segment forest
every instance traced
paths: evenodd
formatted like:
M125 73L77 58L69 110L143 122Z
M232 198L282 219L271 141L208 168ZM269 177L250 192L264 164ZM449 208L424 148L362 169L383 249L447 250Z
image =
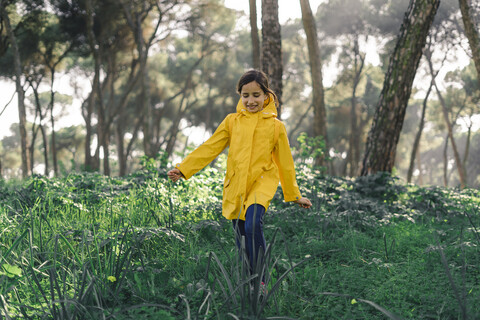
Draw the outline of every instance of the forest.
M248 1L249 13L229 8L224 0L0 0L0 91L6 103L0 106L0 119L12 108L18 108L18 118L10 124L10 134L0 137L0 319L382 319L480 319L480 2L468 0L323 0L316 8L307 0L298 0L302 16L279 22L279 0ZM278 117L285 125L295 164L298 189L313 202L308 210L286 201L279 185L263 222L267 247L255 272L249 272L244 247L237 251L232 222L221 217L223 182L228 159L225 152L191 178L173 183L166 174L183 157L210 137L224 118L235 110L239 97L235 87L242 73L253 68L265 71L278 98Z
M478 4L468 2L467 13L463 15L457 0L437 2L420 38L407 39L413 23L403 19L426 9L405 1L326 1L317 8L304 9L303 19L290 19L277 29L276 48L265 48L264 30L242 13L226 8L221 1L123 1L120 6L116 1L2 1L2 19L0 61L0 74L4 82L17 83L17 90L1 93L18 102L20 119L11 125L11 134L2 138L0 146L0 171L3 178L24 177L34 174L53 176L81 171L97 171L103 174L124 176L139 168L142 156L172 159L206 140L223 118L234 110L238 96L235 90L236 81L244 71L262 65L269 70L272 84L281 98L279 114L287 129L292 147L298 147L298 137L305 133L310 138L321 137L325 144L323 157L328 174L347 177L360 176L367 159L380 159L389 165L372 170L393 172L405 181L421 185L466 186L479 187L479 117L478 64L474 58L478 50ZM375 117L375 112L393 101L391 95L402 90L406 93L397 96L401 104L391 114L395 119L387 136L390 142L380 141L377 135L390 125ZM75 125L64 126L61 121L73 114L77 121ZM421 46L408 47L400 58L401 45L408 46L414 40ZM378 147L366 142L370 132ZM389 88L387 78L399 81ZM464 28L466 18L474 28ZM410 68L400 71L403 62ZM473 34L469 39L467 29Z

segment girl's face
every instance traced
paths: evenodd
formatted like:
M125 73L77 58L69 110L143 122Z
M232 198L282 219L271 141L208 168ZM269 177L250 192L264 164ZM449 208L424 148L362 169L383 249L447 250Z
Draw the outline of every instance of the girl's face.
M265 100L269 98L263 91L259 85L256 81L252 81L252 82L245 84L242 88L240 93L243 104L249 112L254 113L263 110Z

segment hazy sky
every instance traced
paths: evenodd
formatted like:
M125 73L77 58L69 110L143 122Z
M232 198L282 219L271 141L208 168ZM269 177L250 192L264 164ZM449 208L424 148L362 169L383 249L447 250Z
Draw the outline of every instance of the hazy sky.
M278 0L279 6L279 19L281 24L291 18L301 18L300 0ZM239 10L243 10L247 15L249 12L249 0L225 0L225 6L234 9ZM310 0L310 5L314 15L318 7L322 2L325 2L325 0ZM260 19L261 13L261 0L257 0L257 15Z

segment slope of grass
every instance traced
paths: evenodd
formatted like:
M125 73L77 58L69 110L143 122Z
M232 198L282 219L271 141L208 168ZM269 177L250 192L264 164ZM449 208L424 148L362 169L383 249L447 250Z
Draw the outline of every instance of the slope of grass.
M353 180L324 176L305 167L299 177L302 192L312 200L314 207L308 211L282 201L281 191L277 193L265 218L265 233L269 246L263 268L268 280L269 295L263 299L258 295L258 277L249 277L235 247L231 223L221 217L222 173L220 160L217 167L205 170L190 180L174 185L167 181L164 172L157 172L152 166L125 178L110 178L95 174L75 174L59 179L36 177L17 183L0 181L0 315L5 318L48 319L253 319L280 317L306 319L480 319L479 192L471 189L461 191L436 187L424 188L403 184L385 173Z

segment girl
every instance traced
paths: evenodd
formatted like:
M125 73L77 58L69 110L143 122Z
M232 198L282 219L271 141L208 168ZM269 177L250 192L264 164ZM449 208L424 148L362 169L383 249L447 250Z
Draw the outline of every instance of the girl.
M186 157L183 161L167 173L169 178L174 182L182 177L188 179L212 161L228 146L227 169L224 183L222 209L223 216L232 221L237 234L237 243L238 247L240 237L245 237L245 242L251 273L255 269L256 259L261 248L264 253L266 246L263 231L263 216L276 192L280 180L285 201L295 202L304 208L310 208L312 205L309 199L301 196L296 180L294 164L285 127L282 122L276 119L276 95L269 87L267 76L262 71L250 70L241 77L237 86L237 91L241 97L237 105L236 113L232 113L227 116L209 139Z

